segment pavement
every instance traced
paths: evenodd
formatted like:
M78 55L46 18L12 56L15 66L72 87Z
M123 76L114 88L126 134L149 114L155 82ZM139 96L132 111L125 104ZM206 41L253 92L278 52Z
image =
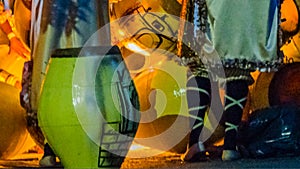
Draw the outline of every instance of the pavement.
M184 169L193 168L209 168L213 169L224 168L236 169L249 168L280 168L284 169L289 168L300 168L300 156L292 157L281 157L273 158L257 159L243 158L237 161L223 162L220 158L216 157L206 162L187 163L180 160L180 154L176 153L168 152L163 153L155 156L143 158L126 158L123 163L121 167L123 169L146 168L180 168ZM38 165L39 158L40 159L42 154L34 153L27 153L13 159L0 160L0 168L43 168ZM59 165L53 168L64 168ZM145 150L148 151L154 151L152 150Z

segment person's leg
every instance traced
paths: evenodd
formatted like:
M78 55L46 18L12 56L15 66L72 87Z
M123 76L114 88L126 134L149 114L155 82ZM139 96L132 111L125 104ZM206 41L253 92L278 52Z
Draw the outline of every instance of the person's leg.
M225 133L223 150L222 159L223 160L225 161L238 159L240 156L236 150L236 144L237 146L236 140L238 128L239 124L240 124L243 112L243 109L246 103L248 92L248 84L246 80L235 80L237 81L232 81L228 82L226 86L225 105L223 117L224 117Z
M187 83L187 93L188 109L190 117L190 122L191 132L189 137L189 141L187 151L183 156L183 160L186 161L201 161L206 159L205 154L205 149L202 142L200 140L199 142L199 137L204 125L204 117L207 109L210 103L211 87L210 81L208 78L198 77L189 78L189 79Z

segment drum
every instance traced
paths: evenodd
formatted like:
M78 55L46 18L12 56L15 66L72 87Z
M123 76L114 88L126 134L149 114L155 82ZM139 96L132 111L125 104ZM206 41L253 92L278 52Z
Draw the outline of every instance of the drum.
M280 25L283 31L287 32L292 33L298 32L299 26L299 7L298 0L284 0L281 5L280 12L281 19L281 23Z
M1 141L0 148L0 159L10 159L26 151L34 146L34 144L26 128L25 110L20 106L19 97L19 89L16 88L6 83L0 82L1 105L0 106L0 143Z
M300 37L299 28L299 13L300 1L298 0L284 0L281 5L280 11L281 21L280 26L283 32L282 38L283 43L281 47L281 49L283 52L285 56L285 62L288 63L294 62L298 62L300 57L299 44L299 35Z
M188 68L179 64L175 61L171 59L168 59L168 56L153 52L150 56L142 57L146 59L138 59L136 54L127 55L124 59L130 69L129 70L134 76L134 82L139 95L141 114L141 119L138 130L136 134L135 142L139 144L160 151L153 151L145 153L141 152L139 153L140 157L144 155L151 156L157 155L162 152L169 151L177 153L184 153L186 150L190 129L188 108L186 96L186 88ZM207 130L201 133L201 139L207 141L210 143L215 140L208 140L212 136L218 122L218 118L219 113L214 113L212 112L207 115L205 122L205 126ZM214 95L212 98L219 97ZM131 151L132 154L137 152ZM137 61L144 61L142 62L135 62Z
M297 33L297 34L291 37L289 43L285 43L281 48L285 57L284 60L285 63L299 62L300 60L300 32Z
M269 101L271 106L280 105L295 105L300 106L300 73L299 75L300 67L300 63L296 61L296 63L287 64L281 67L279 70L274 76L270 84L269 91Z
M261 109L268 107L269 107L269 86L272 79L274 75L274 72L255 72L257 73L253 76L255 80L255 82L249 89L249 95L248 100L249 104L248 108L249 108L248 113L250 113L256 110Z
M154 55L149 56L147 61L142 70L134 79L140 99L141 119L135 141L139 144L162 151L170 151L178 153L183 153L186 149L186 145L188 140L189 126L188 111L186 97L186 76L187 70L185 66L180 66L172 60L167 60L165 55ZM147 154L151 156L156 154ZM134 67L133 65L128 67ZM135 75L136 71L133 72Z
M128 151L137 130L139 119L139 107L138 96L133 82L117 47L106 47L100 46L98 47L63 49L58 50L52 55L47 69L47 73L40 99L38 118L39 124L43 133L56 154L60 159L65 168L105 168L120 167Z

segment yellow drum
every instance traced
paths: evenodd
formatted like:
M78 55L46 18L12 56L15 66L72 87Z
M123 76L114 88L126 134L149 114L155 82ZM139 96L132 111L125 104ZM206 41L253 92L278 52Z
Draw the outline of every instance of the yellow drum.
M186 78L187 68L183 66L180 66L172 60L167 60L165 55L151 55L150 57L146 57L147 61L142 70L134 79L139 94L141 109L141 122L140 122L136 137L136 142L140 144L164 151L184 152L186 148L187 138L189 131L189 124L187 103L186 96Z

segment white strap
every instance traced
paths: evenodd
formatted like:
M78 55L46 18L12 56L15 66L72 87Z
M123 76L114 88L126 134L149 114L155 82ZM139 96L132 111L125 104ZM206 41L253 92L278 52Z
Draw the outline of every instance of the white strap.
M238 125L235 125L231 123L227 122L225 122L226 127L227 126L225 130L225 132L230 131L228 130L233 130L238 131Z
M194 125L192 129L193 130L204 125L204 121L203 118L197 116L191 115L190 116L190 117L195 119L200 121L199 122L199 123Z
M246 101L247 97L245 97L239 100L235 100L235 99L227 95L226 94L225 99L228 99L232 101L233 102L225 106L225 110L226 110L231 107L235 105L239 106L242 110L244 108L242 104L241 103L241 102Z

